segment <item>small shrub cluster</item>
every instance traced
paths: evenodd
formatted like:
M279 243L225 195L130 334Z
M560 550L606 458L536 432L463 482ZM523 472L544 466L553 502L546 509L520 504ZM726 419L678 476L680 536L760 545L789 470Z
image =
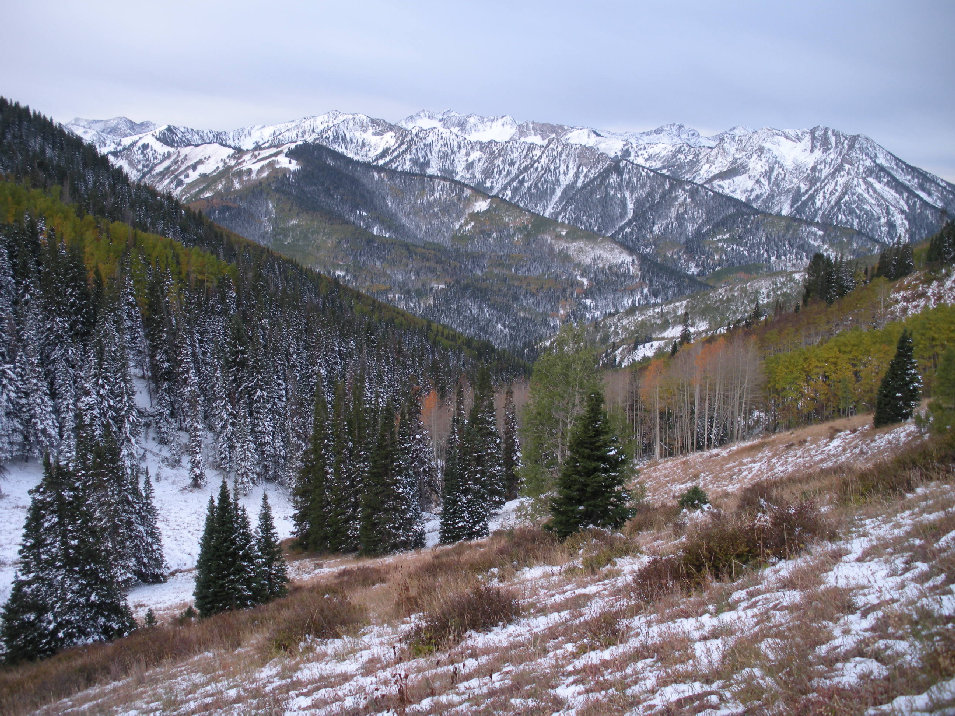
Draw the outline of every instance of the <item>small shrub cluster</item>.
M742 496L737 510L729 515L716 512L706 521L696 526L687 536L686 542L678 553L653 559L636 573L632 587L634 594L639 600L649 602L676 590L687 592L699 587L708 579L734 579L741 569L754 564L763 564L773 559L787 558L800 551L813 539L828 536L830 531L818 507L810 499L791 502L773 497L770 487L762 486Z
M842 501L848 503L871 500L878 497L905 494L913 491L921 484L932 479L944 479L951 474L955 456L955 433L935 435L927 441L890 459L878 462L862 470L844 476L839 487Z
M708 496L704 490L698 485L694 485L681 494L678 498L678 504L680 508L690 510L699 510L710 503Z
M272 617L267 642L271 651L288 652L293 651L309 638L322 639L340 638L350 628L363 622L365 617L363 611L350 601L343 592L334 589L326 592L312 592L306 597L292 601L288 600Z
M498 587L486 585L480 585L475 588L454 594L435 610L425 614L423 622L412 629L408 636L408 643L414 655L424 655L452 645L460 641L468 631L484 631L512 621L520 614L519 603L513 594Z
M631 555L639 551L636 543L624 535L601 529L594 528L575 533L566 540L565 546L570 554L581 554L581 569L586 573L595 574L619 558Z
M428 559L415 565L397 581L394 608L396 616L404 617L427 608L431 605L441 585L454 584L456 588L470 581L475 581L489 573L508 573L527 567L545 563L554 563L567 551L553 534L540 528L521 527L492 535L483 546L471 543L459 543L449 548L432 553Z

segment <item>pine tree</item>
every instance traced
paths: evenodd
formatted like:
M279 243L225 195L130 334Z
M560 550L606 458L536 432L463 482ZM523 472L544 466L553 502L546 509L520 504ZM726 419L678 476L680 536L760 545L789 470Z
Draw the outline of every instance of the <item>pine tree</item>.
M379 555L423 546L424 534L420 510L417 500L417 482L414 475L408 473L410 462L402 459L400 453L399 432L393 407L388 403L381 415L377 440L372 449L368 473L365 481L362 502L360 537L361 553L367 555Z
M939 232L931 237L928 250L926 256L926 261L933 266L942 266L955 263L955 222L951 221L947 221Z
M453 543L465 538L464 517L462 510L461 484L462 480L461 439L464 428L463 403L463 391L459 382L456 390L454 411L446 446L443 473L443 502L440 526L440 541L444 544Z
M328 411L323 387L320 380L316 387L314 400L312 430L309 444L304 454L293 493L295 504L294 520L297 540L303 548L318 551L333 551L336 541L330 535L331 500L329 486L329 440Z
M561 540L577 531L591 527L615 529L623 525L631 513L628 503L630 496L624 485L627 476L625 470L627 459L614 434L603 406L602 394L595 392L590 394L584 411L575 424L570 443L568 457L561 469L557 494L551 504L551 520L547 525Z
M476 380L473 403L464 437L464 480L466 485L473 485L478 491L471 507L473 513L471 518L476 523L486 519L489 512L500 509L504 505L506 490L502 458L503 450L500 436L497 430L493 391L488 370L482 366Z
M913 353L913 345L911 336L907 330L903 330L898 342L896 352L881 382L877 395L874 423L875 427L901 422L910 418L921 397L921 379Z
M690 327L690 319L688 311L684 311L682 327L679 340L680 345L686 345L690 343L692 339L692 335Z
M397 495L396 513L400 522L399 537L395 544L396 550L420 549L426 544L421 502L422 485L430 483L434 469L430 448L420 417L420 407L415 393L411 391L403 405L397 430L395 463Z
M247 512L238 500L238 491L234 489L231 507L233 513L232 522L234 526L231 542L231 562L227 584L231 599L230 608L244 608L253 606L261 601L262 589L259 579L256 544Z
M194 592L195 606L201 616L207 616L221 611L218 595L218 586L217 581L221 579L220 568L222 557L219 553L219 544L216 520L217 511L215 499L210 496L202 535L200 541L199 552L197 560ZM221 486L225 487L224 480ZM220 500L222 495L220 487Z
M158 583L166 581L168 566L164 557L161 536L158 525L158 517L154 502L154 489L147 469L144 475L142 490L138 492L136 520L139 537L136 541L137 545L133 567L133 574L143 583Z
M211 498L201 541L196 570L196 583L194 595L198 612L203 617L223 611L252 606L258 602L262 592L258 576L258 562L254 540L246 511L229 491L224 479L220 486L218 501Z
M287 584L289 580L285 561L274 525L270 506L266 494L263 490L263 494L255 540L257 556L257 573L260 595L260 601L265 602L287 595Z
M516 412L513 397L513 386L509 384L505 395L504 412L504 420L502 442L502 456L503 478L505 489L505 499L510 500L516 499L519 493L519 473L521 458L521 450L517 430Z
M9 599L4 607L2 617L2 634L7 661L14 662L45 657L61 649L79 644L115 638L130 633L135 624L116 576L98 520L88 508L88 498L67 468L50 461L48 455L44 461L44 475L40 484L31 491L31 502L19 555L20 564Z

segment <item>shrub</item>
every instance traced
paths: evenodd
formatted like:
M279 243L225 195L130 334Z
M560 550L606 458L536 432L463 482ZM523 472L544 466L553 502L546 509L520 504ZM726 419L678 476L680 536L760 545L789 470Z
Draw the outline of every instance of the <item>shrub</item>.
M829 536L829 527L814 502L808 499L790 503L777 500L778 504L770 504L764 497L756 498L755 490L732 515L715 514L690 532L681 550L673 555L655 558L638 571L632 583L633 594L641 601L652 601L677 589L686 592L701 586L708 579L735 579L738 571L749 565L764 563L772 559L787 558L804 548L812 539Z
M408 636L408 643L415 655L423 655L459 642L468 631L484 631L512 621L520 614L519 602L510 592L494 586L480 585L473 589L452 595L445 603L435 610L425 614L423 622L412 629Z
M705 491L698 485L694 485L679 496L678 500L678 504L681 508L697 510L702 508L706 505L710 503L709 499Z
M339 638L351 627L362 622L364 615L361 609L352 603L344 594L337 590L332 590L327 592L311 594L306 598L286 601L283 609L274 615L268 639L268 644L272 650L286 652L292 651L309 638L324 639Z

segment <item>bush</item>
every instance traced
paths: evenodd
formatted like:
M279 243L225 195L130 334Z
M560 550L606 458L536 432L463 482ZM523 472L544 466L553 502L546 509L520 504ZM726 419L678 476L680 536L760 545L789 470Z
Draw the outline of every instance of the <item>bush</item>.
M424 655L459 642L468 631L485 631L514 620L520 613L518 601L510 592L494 586L481 585L473 589L452 595L442 606L425 615L423 622L412 629L408 636L408 643L415 655Z
M364 613L337 589L323 593L316 593L294 600L287 600L278 614L274 616L267 642L272 650L284 652L292 651L309 638L324 639L340 638L349 628L363 622Z
M698 485L694 485L679 496L678 500L678 504L681 508L686 509L699 510L710 503L709 499L705 491Z
M731 515L716 514L690 532L681 550L673 555L655 558L638 571L632 583L633 594L641 601L652 601L675 590L687 592L699 587L709 579L735 579L738 571L750 565L763 564L773 559L788 558L802 549L813 539L829 536L829 528L814 502L807 500L791 503L772 504L758 493L769 494L764 488L742 498L741 507Z

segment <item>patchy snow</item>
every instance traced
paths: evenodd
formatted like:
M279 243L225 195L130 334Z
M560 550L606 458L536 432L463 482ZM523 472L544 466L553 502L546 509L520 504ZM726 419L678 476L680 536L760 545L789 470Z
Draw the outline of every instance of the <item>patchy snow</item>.
M699 485L710 494L733 492L760 480L780 479L799 472L848 465L858 466L889 456L905 445L925 438L912 420L890 428L876 429L871 426L871 416L856 416L823 426L776 434L711 450L644 464L639 475L653 499L671 500L693 485Z

